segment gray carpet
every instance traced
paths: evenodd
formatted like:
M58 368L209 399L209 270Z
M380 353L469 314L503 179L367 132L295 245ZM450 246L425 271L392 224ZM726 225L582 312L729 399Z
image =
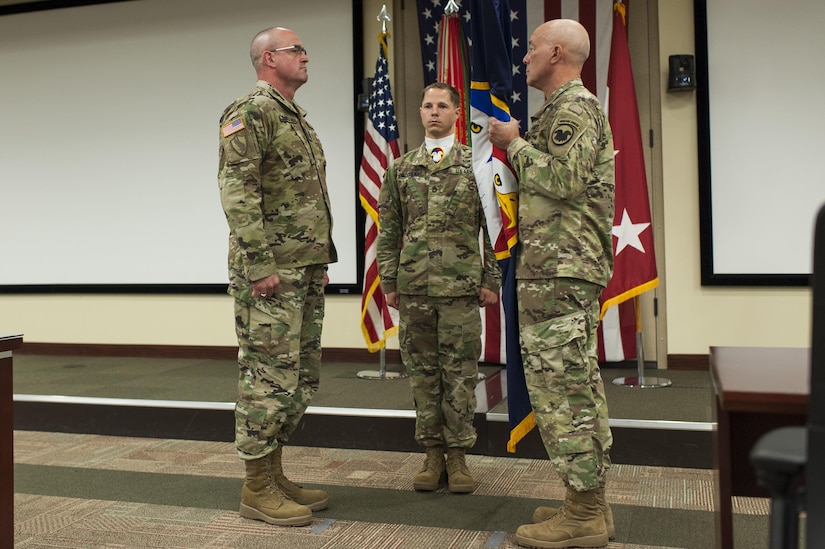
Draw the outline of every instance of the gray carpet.
M237 366L234 361L220 360L91 357L44 356L23 354L14 356L14 393L27 394L222 402L234 402L236 393ZM713 396L709 372L646 370L650 374L671 379L671 387L643 389L613 385L612 379L637 375L636 369L607 367L602 370L606 388L611 418L636 419L652 419L707 422L713 421L711 408ZM320 388L312 404L316 406L413 410L413 402L407 379L367 380L358 377L359 371L378 369L379 365L336 362L323 364ZM483 366L481 372L489 375L502 368L494 366ZM491 411L506 413L506 401L502 401ZM385 368L389 371L402 371L401 365L390 364Z
M18 431L15 435L16 547L139 548L154 547L195 549L241 547L303 547L319 549L405 548L506 549L517 547L513 534L519 525L528 521L536 505L558 505L564 489L547 461L470 455L467 462L478 480L475 494L451 494L444 487L435 492L415 492L410 481L421 462L421 453L389 452L288 446L284 453L285 469L290 478L304 485L326 489L332 501L328 509L314 513L313 524L304 528L281 528L239 518L237 511L243 471L231 443L168 440ZM608 495L613 507L618 536L609 549L689 548L706 549L714 546L713 473L705 470L617 465L611 471ZM734 500L736 549L761 549L767 547L768 504L762 499L738 498ZM212 534L207 544L202 536Z

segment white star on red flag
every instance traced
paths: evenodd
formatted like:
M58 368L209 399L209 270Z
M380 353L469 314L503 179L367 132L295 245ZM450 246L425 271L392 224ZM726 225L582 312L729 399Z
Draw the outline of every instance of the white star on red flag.
M645 253L644 247L639 237L642 232L650 226L650 223L633 223L626 209L624 208L620 225L614 225L612 229L612 234L618 238L615 253L617 255L623 251L625 247L630 246L638 250L643 253Z

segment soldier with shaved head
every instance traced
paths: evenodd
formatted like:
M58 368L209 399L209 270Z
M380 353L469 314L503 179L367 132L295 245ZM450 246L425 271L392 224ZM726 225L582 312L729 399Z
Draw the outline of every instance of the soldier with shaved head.
M286 479L281 462L283 446L295 430L319 385L326 265L338 259L332 239L331 209L326 182L326 162L322 146L304 111L294 100L295 91L308 81L308 53L295 31L275 26L256 34L250 46L250 57L258 79L253 90L227 107L220 118L219 179L220 197L229 227L229 292L234 298L235 322L239 345L239 392L235 410L235 438L237 451L246 468L246 479L241 492L240 516L286 526L310 524L313 510L326 509L329 500L324 490L308 490Z
M615 532L611 510L605 499L605 477L610 464L611 434L604 388L597 360L598 298L613 273L612 228L614 205L614 149L609 121L597 98L583 86L580 73L590 51L589 35L582 25L572 20L551 20L538 27L531 36L524 60L528 85L544 91L545 103L531 119L531 127L524 137L519 137L518 121L501 122L490 119L490 141L506 151L519 182L518 247L516 254L516 275L521 348L527 386L536 422L549 457L566 486L566 496L561 510L542 506L534 512L534 523L518 527L516 541L530 548L605 547Z

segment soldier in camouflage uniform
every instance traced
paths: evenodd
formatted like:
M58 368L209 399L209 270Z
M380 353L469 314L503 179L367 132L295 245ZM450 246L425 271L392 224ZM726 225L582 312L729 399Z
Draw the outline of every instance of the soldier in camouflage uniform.
M446 479L451 492L473 492L474 481L466 465L465 451L476 443L476 432L473 423L476 401L474 390L478 379L481 327L479 308L497 303L501 277L486 231L486 224L472 168L472 150L455 139L455 123L460 113L458 91L445 83L436 83L424 89L420 114L425 130L425 142L392 164L386 173L379 197L380 230L377 245L377 258L382 287L389 304L399 310L400 323L399 338L402 361L409 376L416 406L416 441L426 449L425 465L412 481L416 490L436 490ZM479 237L481 231L485 248L481 249Z
M270 28L259 33L252 41L250 53L258 80L253 90L227 107L220 118L219 194L229 227L229 293L235 298L235 320L239 346L239 394L235 409L237 450L246 467L246 478L242 491L240 515L280 525L305 525L311 521L312 511L326 508L329 499L323 490L307 490L287 480L281 465L282 447L297 426L319 385L326 264L338 260L331 236L332 222L325 175L326 161L317 134L305 119L306 113L293 99L296 90L307 81L307 53L296 33L286 28Z
M505 148L519 180L518 246L516 257L516 275L521 347L527 386L538 427L550 459L568 488L562 509L540 507L534 514L534 524L519 526L515 537L520 544L532 547L602 547L614 533L612 513L603 495L612 439L603 384L597 360L598 297L612 275L612 229L614 202L614 154L611 129L599 101L581 84L581 68L589 55L590 43L586 30L575 20L557 20L544 23L532 34L524 61L528 84L545 92L546 103L531 121L531 128L523 138L518 137L518 122L491 121L490 138L494 145Z

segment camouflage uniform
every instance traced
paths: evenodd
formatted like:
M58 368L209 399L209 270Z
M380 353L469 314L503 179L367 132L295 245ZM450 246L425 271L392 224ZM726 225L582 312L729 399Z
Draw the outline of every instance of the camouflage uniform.
M519 178L519 244L516 257L516 275L521 342L526 381L537 423L548 454L562 478L578 492L597 488L610 464L609 453L612 443L603 383L597 361L598 298L612 273L612 232L614 193L614 172L612 135L607 118L598 101L582 84L581 79L574 79L558 88L532 120L531 128L524 137L513 141L506 152Z
M229 227L229 294L235 298L235 319L239 345L239 394L236 406L236 446L242 459L262 458L287 439L296 427L318 386L321 354L321 333L324 311L323 277L326 264L338 260L331 236L332 222L325 178L326 161L318 137L305 119L305 111L264 81L258 81L254 90L225 109L221 118L219 180L220 196ZM253 295L251 282L273 274L280 276L279 292L264 299Z
M409 375L416 405L416 440L424 447L444 446L469 449L477 441L473 421L476 404L474 389L477 381L481 329L478 299L481 286L498 293L501 276L486 231L486 224L472 168L472 149L457 142L439 163L434 162L424 145L394 162L386 172L379 198L380 228L377 246L377 257L383 292L399 292L400 344L402 360ZM482 227L485 246L483 259L478 236Z

